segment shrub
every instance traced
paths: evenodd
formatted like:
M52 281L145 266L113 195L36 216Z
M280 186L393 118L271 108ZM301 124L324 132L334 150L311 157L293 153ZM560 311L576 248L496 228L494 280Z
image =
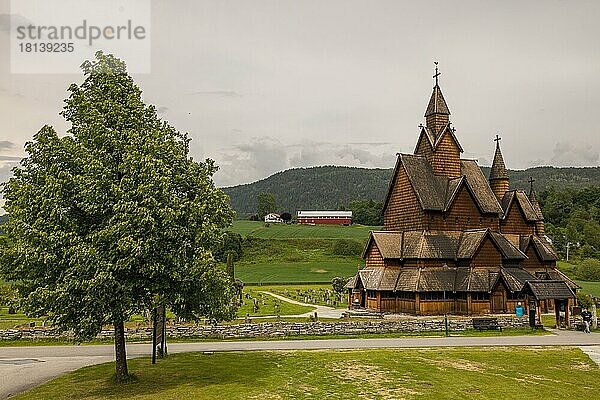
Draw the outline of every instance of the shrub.
M242 244L243 240L241 235L234 232L226 231L223 236L223 241L220 246L216 249L214 254L216 259L219 261L224 262L227 260L227 254L233 254L233 261L237 261L241 258L242 254Z
M575 269L576 275L578 279L586 281L600 281L600 261L596 259L591 258L587 258L582 261Z
M348 239L338 239L334 241L332 248L332 252L334 255L347 256L360 256L362 252L363 248L362 242L356 240Z

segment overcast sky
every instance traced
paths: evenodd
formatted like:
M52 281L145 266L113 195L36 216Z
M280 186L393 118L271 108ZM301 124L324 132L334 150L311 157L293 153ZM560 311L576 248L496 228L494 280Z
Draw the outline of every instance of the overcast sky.
M440 81L465 158L475 158L487 166L493 155L495 133L500 133L507 168L518 169L539 165L570 166L598 166L600 141L595 121L600 105L600 1L336 1L181 1L165 0L152 2L152 53L151 74L132 74L144 92L145 101L156 105L162 118L192 137L191 151L195 159L214 158L221 167L214 180L221 186L250 182L291 167L333 165L392 168L396 152L412 152L432 88L433 61L440 61ZM0 1L0 180L5 180L12 164L24 154L23 146L43 124L52 124L63 133L67 128L59 116L69 83L82 81L82 75L11 75L8 57L8 24L11 17L7 0ZM116 54L126 61L128 54Z

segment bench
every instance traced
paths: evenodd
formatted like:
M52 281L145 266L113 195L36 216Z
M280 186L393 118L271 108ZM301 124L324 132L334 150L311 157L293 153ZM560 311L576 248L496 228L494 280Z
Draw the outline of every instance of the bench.
M497 318L473 318L472 322L473 324L473 328L479 330L479 331L486 330L495 330L500 329L498 330L502 331L502 327L499 324Z

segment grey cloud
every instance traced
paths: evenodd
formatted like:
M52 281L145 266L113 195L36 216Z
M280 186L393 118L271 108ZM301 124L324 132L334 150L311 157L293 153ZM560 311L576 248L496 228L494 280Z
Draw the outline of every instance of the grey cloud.
M390 144L389 148L380 149L379 144L373 145L369 144L361 145L351 144L341 145L329 142L307 142L284 145L279 140L268 137L253 138L250 142L249 142L222 149L215 157L220 169L215 178L218 185L225 186L251 182L268 177L274 173L290 168L326 165L343 165L372 168L377 167L388 168L393 166L395 154ZM373 147L380 150L374 152Z
M8 14L2 13L4 14L0 14L0 31L9 32L10 30L11 22L16 25L29 25L34 23L20 14Z
M164 106L158 106L156 110L157 114L161 115L166 113L169 109L168 107Z
M19 161L23 158L22 157L16 156L14 156L0 155L0 161L13 161L11 162Z
M553 151L553 156L550 161L550 165L569 166L596 166L598 165L600 153L597 148L586 143L557 142Z
M189 93L192 95L205 95L210 96L229 97L242 97L242 94L239 93L234 91L216 90L218 91L196 91Z
M1 141L0 142L0 151L4 150L8 150L13 148L15 147L15 143L7 140L3 140Z

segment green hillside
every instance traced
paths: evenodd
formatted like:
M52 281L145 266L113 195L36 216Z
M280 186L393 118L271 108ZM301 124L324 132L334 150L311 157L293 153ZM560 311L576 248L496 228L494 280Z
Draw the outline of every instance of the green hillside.
M259 193L268 192L275 194L279 212L287 211L293 214L299 210L337 209L341 206L347 206L350 201L368 199L376 201L383 201L389 184L392 169L373 169L331 166L289 169L253 183L224 188L225 192L230 196L232 205L240 218L244 218L256 212L256 198ZM509 171L512 188L529 189L528 181L530 176L536 180L535 184L537 191L543 191L552 187L559 188L578 188L600 185L600 167L578 168L535 167L525 170ZM484 174L489 174L489 168L483 167Z
M353 226L303 225L293 224L289 225L283 224L269 224L268 226L262 222L238 220L234 222L230 230L240 234L245 237L261 238L268 239L307 239L311 238L328 239L356 239L364 241L368 238L369 231L381 229L375 226L351 225Z

